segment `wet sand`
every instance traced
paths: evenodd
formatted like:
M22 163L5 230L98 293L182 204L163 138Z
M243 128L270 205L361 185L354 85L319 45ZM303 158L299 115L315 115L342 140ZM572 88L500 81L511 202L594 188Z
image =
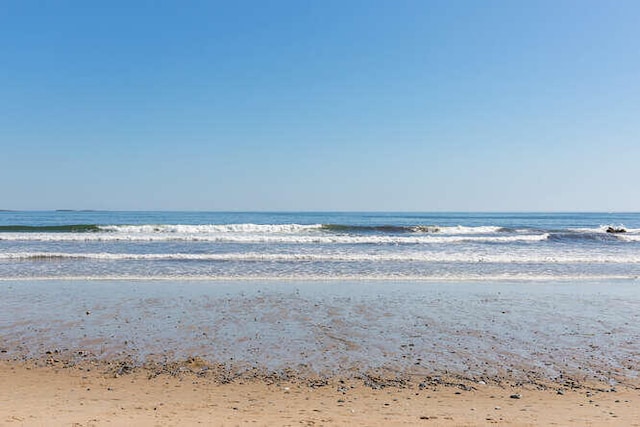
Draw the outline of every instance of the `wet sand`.
M77 425L184 425L202 423L218 425L304 425L343 424L518 425L639 425L640 299L635 282L587 283L549 283L291 282L250 282L0 281L0 361L1 402L0 423L22 425Z

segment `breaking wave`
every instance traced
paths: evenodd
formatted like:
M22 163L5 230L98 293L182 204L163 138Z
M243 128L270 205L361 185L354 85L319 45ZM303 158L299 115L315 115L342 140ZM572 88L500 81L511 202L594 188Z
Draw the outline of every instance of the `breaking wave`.
M135 234L155 233L200 234L231 233L280 233L284 234L297 233L302 233L320 229L324 226L320 224L309 225L291 224L224 224L218 225L214 224L200 225L163 224L155 225L112 225L98 226L100 231Z
M46 241L50 242L89 241L129 241L133 242L173 241L210 242L223 243L272 243L295 244L438 244L471 242L489 243L539 242L549 239L549 233L498 236L492 235L365 235L335 234L313 234L227 233L165 233L136 231L132 232L112 233L108 232L92 233L6 233L0 234L0 241Z
M323 230L338 232L353 233L379 232L384 233L431 233L454 234L478 234L495 233L507 230L502 227L490 226L478 226L474 227L458 226L413 225L409 226L381 225L373 225L369 226L355 225L327 224L321 226Z
M405 233L475 234L482 234L495 233L508 230L501 227L491 226L479 226L475 227L457 226L414 225L408 226L384 225L372 225L314 224L309 225L299 224L263 224L241 223L239 224L209 224L199 225L177 224L110 225L88 224L32 226L18 225L0 226L0 233L78 233L101 232L130 233L176 233L197 234L220 233L300 233L318 231L359 234L366 233L394 234Z

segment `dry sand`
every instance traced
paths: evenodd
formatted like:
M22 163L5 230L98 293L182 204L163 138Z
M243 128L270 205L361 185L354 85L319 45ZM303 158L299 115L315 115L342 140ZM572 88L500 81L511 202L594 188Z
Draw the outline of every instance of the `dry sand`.
M367 425L481 426L487 425L532 426L542 425L609 426L640 426L640 390L632 385L612 387L601 384L585 384L575 388L555 385L527 385L491 384L438 380L386 383L374 378L355 380L286 378L245 376L228 382L213 370L205 375L196 375L191 361L172 372L141 368L118 375L118 367L96 362L66 367L58 363L43 364L5 361L0 363L0 424L14 426L89 426L112 425L156 426L175 425L266 425Z

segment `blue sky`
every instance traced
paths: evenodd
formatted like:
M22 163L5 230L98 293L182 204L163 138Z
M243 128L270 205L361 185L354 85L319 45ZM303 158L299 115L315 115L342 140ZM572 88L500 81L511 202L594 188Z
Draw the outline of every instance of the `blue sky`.
M640 1L426 1L110 1L106 2L9 0L0 3L0 209L339 210L496 211L640 211Z

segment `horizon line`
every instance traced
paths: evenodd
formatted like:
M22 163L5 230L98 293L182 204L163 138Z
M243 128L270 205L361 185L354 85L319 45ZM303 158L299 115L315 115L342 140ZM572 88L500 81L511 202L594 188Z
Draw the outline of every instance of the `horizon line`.
M0 209L0 213L14 212L15 213L38 212L81 213L102 212L125 213L129 212L186 213L292 213L322 213L326 214L335 213L395 213L418 214L470 214L474 213L483 214L525 214L529 213L542 214L577 214L639 214L640 211L592 210L484 210L373 210L274 210L250 210L238 209L222 210L174 209Z

